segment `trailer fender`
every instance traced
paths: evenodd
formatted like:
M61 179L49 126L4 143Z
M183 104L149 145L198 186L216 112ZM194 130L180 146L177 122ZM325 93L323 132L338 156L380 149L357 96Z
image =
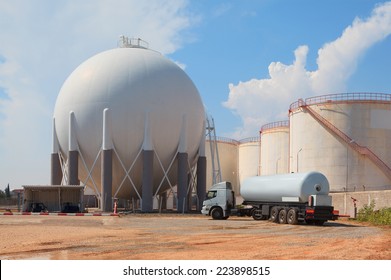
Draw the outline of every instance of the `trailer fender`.
M266 216L268 218L270 214L270 206L268 205L262 205L262 215Z

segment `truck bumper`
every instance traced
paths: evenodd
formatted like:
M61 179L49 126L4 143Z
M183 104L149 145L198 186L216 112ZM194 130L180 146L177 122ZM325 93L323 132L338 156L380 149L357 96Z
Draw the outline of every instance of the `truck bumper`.
M201 213L204 215L209 215L209 209L210 211L209 207L205 206L203 206L201 210Z

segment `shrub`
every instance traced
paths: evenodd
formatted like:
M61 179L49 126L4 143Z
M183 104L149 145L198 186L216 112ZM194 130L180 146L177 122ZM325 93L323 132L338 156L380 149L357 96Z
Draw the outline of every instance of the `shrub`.
M360 221L370 222L377 225L391 225L391 208L382 208L378 210L374 210L375 208L375 203L372 199L370 205L366 205L358 211L358 214L357 219Z

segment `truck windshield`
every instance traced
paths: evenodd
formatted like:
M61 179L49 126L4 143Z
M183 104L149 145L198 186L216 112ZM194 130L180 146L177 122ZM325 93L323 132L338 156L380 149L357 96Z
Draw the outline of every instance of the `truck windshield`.
M206 196L207 199L210 199L216 197L217 191L208 191L207 195Z

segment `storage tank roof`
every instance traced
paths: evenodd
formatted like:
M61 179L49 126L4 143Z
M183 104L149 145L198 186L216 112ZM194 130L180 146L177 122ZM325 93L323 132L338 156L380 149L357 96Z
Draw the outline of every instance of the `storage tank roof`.
M284 120L286 121L279 121L266 124L261 127L260 133L265 132L263 131L274 129L276 128L287 127L289 128L289 120Z
M292 111L304 105L312 105L328 103L391 103L391 94L381 93L370 93L360 92L358 93L341 93L324 95L306 98L305 100L301 99L292 103L290 107L289 111Z

